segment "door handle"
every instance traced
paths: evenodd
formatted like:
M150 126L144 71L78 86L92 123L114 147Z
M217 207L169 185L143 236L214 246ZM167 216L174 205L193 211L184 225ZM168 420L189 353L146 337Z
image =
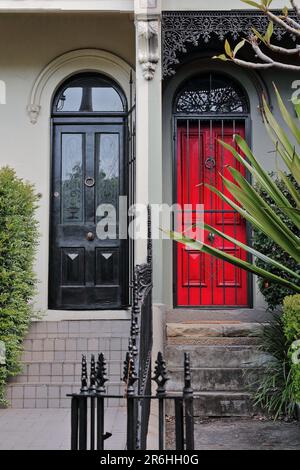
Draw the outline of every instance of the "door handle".
M93 241L95 238L95 236L93 232L88 232L86 235L86 239L89 241Z
M214 243L215 239L215 234L211 232L210 234L209 232L208 239L211 243Z

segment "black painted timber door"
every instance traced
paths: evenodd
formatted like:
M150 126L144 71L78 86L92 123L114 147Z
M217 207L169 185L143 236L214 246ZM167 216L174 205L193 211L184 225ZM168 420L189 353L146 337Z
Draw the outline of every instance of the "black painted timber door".
M119 196L126 195L125 133L126 126L123 119L112 119L113 123L97 123L91 119L85 122L83 119L76 123L74 118L72 123L63 123L63 119L53 123L53 150L52 173L51 208L50 273L49 278L49 308L86 310L101 309L117 309L128 305L128 258L127 241L114 238L106 238L97 236L97 225L101 220L105 232L107 212L96 212L101 204L113 205L116 209L116 220L115 231L118 235L119 225Z

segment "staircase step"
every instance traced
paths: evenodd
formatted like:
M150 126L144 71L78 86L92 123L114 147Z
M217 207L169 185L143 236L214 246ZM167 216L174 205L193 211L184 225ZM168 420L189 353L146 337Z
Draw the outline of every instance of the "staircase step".
M255 415L250 396L247 392L203 392L201 393L195 393L194 406L194 417L247 417ZM171 416L174 416L174 405L169 401L166 402L166 413Z
M212 368L234 368L241 367L245 368L250 367L257 367L262 366L268 361L268 356L257 350L256 346L242 345L175 345L167 343L166 352L166 359L169 368L177 368L182 366L183 360L184 352L190 353L192 367L199 368L203 367Z
M24 408L71 408L71 400L65 395L72 393L78 393L81 385L76 385L73 383L52 383L48 384L34 383L15 383L13 384L9 384L6 388L6 398L10 403L11 408L17 409ZM113 383L107 384L107 393L114 395L123 395L124 391L124 385L119 382ZM106 405L114 407L124 405L124 399L108 399Z
M263 325L256 323L207 323L191 322L189 323L167 323L167 334L168 338L180 338L185 337L192 338L196 337L207 338L235 338L250 337L257 336Z
M172 337L168 338L168 345L185 345L212 346L216 345L225 346L254 346L258 344L258 339L255 337L201 337L193 336L191 337Z
M215 391L219 392L224 391L230 392L231 391L239 391L248 389L253 384L263 376L264 370L261 369L224 368L198 368L191 370L193 388L196 393L206 391ZM170 380L168 383L168 389L173 392L182 390L182 386L184 378L184 369L169 369Z

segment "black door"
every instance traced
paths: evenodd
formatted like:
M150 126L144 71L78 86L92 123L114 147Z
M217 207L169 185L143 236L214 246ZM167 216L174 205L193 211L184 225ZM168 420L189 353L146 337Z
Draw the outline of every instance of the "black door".
M97 208L102 204L113 205L116 209L116 232L118 236L119 224L119 196L126 195L125 133L126 123L121 119L104 123L82 118L79 123L72 119L72 123L64 123L62 119L53 122L53 147L51 211L50 271L49 282L49 309L79 309L83 310L100 309L117 309L128 305L128 282L127 277L128 257L127 240L111 239L97 236L97 224L102 221L102 234L106 227L107 211L99 215ZM111 229L113 221L109 221ZM109 230L110 238L113 232Z

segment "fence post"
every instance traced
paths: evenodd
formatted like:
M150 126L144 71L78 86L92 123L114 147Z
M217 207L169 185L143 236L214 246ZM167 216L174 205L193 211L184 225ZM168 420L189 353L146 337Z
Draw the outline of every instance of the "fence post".
M137 405L135 393L135 383L138 379L136 373L134 360L132 352L127 352L126 357L124 364L124 373L123 380L127 385L126 395L127 399L127 450L136 450L137 428L136 429L137 421Z
M97 385L96 389L97 399L97 450L104 450L104 396L106 392L105 383L107 382L106 367L106 362L102 353L98 357L97 365L96 380Z
M87 401L88 389L87 382L88 378L87 373L87 365L86 356L82 355L82 360L81 385L81 389L79 398L79 450L87 450Z
M91 396L90 420L90 448L91 450L95 450L95 396ZM96 389L96 375L95 360L95 356L91 354L90 373L90 383L89 392L93 395L95 395Z
M191 381L190 358L190 354L185 352L184 359L184 385L183 394L185 405L185 417L186 433L185 431L186 439L186 450L194 450L194 421L193 398L193 391Z
M153 380L155 381L157 385L156 396L158 397L159 407L159 450L164 450L165 446L165 406L166 388L166 384L169 379L167 371L166 363L161 352L159 352L157 357Z
M71 450L78 450L78 416L79 418L78 411L78 398L76 397L72 397L71 404Z

